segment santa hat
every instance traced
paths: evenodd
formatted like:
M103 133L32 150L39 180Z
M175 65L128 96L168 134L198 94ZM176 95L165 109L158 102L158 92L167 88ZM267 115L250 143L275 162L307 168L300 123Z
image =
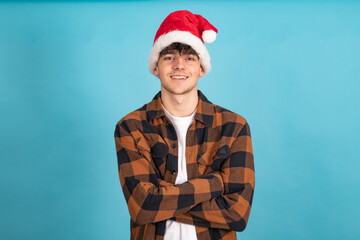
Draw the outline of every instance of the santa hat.
M156 34L149 59L149 70L153 73L154 69L156 68L160 52L174 42L178 42L186 44L192 47L196 51L199 56L201 65L203 68L205 74L209 72L211 68L210 60L210 56L203 42L210 43L215 41L218 30L205 19L201 15L195 14L185 10L181 11L176 11L167 16L160 26Z

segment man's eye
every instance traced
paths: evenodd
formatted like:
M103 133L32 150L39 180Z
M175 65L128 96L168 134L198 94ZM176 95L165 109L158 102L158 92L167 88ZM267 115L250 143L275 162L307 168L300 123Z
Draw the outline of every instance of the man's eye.
M190 57L192 56L188 57L187 56L187 60L191 61L195 61L195 57Z
M166 56L162 59L167 60L171 60L174 59L170 56Z

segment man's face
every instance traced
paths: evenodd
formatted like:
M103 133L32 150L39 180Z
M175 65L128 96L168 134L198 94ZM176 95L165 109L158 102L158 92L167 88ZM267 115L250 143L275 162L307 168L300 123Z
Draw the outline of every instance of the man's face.
M182 95L188 93L192 91L197 91L197 84L198 78L203 76L204 72L200 64L199 58L195 55L191 54L187 54L179 53L176 49L164 55L159 57L157 66L154 71L154 74L160 78L161 84L161 90L166 91L171 94L178 95Z

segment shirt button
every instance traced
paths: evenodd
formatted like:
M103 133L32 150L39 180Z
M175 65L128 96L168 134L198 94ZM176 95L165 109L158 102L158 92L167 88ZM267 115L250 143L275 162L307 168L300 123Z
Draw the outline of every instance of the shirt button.
M177 171L173 170L172 169L171 174L175 175L177 173L175 172Z
M176 147L176 144L172 144L171 147L174 148Z

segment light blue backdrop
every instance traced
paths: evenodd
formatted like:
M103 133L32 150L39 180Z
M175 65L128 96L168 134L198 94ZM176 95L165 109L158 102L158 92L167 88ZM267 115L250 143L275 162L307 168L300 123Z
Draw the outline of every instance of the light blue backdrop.
M0 239L79 239L129 239L129 215L119 183L113 133L116 122L127 113L140 107L154 96L160 88L159 80L147 71L147 59L156 30L162 21L173 10L186 9L201 14L219 29L218 39L208 46L212 59L213 71L199 82L199 87L211 101L242 115L249 121L252 132L256 174L256 185L252 211L247 229L238 235L239 239L285 239L355 239L360 235L359 178L359 142L360 19L360 3L356 1L230 1L184 2L180 3L160 1L110 2L81 1L77 2L21 2L0 2L0 157L1 161L0 176Z

